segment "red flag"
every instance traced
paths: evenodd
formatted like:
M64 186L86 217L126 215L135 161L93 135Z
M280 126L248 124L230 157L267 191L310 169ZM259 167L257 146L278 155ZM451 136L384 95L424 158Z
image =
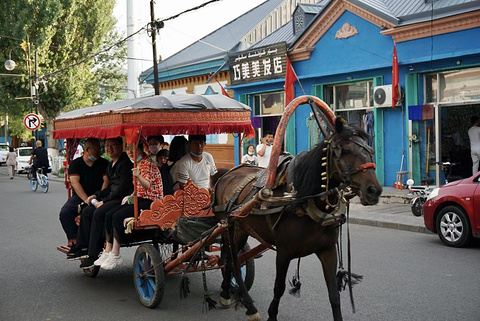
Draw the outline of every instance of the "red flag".
M225 89L216 78L214 74L211 74L211 75L215 80L221 88L222 93L223 95L228 97L231 98Z
M294 91L294 84L298 79L298 78L292 66L288 57L287 55L287 63L286 68L285 83L284 87L285 93L285 105L287 105L295 98Z
M393 53L392 74L392 107L393 109L396 105L399 99L399 81L398 62L396 49L396 45L394 43Z

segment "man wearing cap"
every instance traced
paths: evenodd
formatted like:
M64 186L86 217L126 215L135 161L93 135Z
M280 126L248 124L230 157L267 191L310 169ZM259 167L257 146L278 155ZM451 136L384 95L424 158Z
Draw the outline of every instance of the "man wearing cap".
M201 188L211 189L212 185L212 176L216 174L217 170L212 155L204 151L206 144L206 135L189 135L188 140L190 153L187 154L178 161L178 170L177 179L182 190L186 184L188 179L191 179L194 184Z

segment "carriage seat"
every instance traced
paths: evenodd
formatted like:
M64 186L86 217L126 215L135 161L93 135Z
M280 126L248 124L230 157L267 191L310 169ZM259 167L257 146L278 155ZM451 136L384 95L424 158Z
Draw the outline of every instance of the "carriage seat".
M143 210L139 215L139 219L135 226L135 229L143 229L154 226L159 227L163 230L170 228L175 228L176 222L179 217L198 217L213 216L209 207L211 200L210 194L208 190L197 186L189 179L186 184L183 190L178 190L172 195L165 196L162 200L153 202L148 210Z

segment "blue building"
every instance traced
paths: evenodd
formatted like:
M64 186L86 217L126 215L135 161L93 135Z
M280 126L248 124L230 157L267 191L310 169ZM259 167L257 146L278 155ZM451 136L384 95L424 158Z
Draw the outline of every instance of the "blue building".
M371 145L375 147L376 153L377 174L382 184L392 186L396 181L399 170L409 172L402 179L404 184L408 175L418 183L430 175L438 185L444 182L439 162L449 161L458 164L451 173L456 176L467 177L471 175L471 162L467 132L471 115L480 115L480 45L480 30L477 26L480 18L479 1L435 2L407 1L378 6L378 1L321 1L316 5L298 5L289 23L245 51L233 54L239 57L286 41L288 55L299 80L295 85L295 95L314 95L325 101L338 114L348 121L366 130L372 137ZM282 110L277 108L277 116L261 112L269 107L264 104L265 99L283 95L284 78L254 81L251 77L248 82L231 86L235 93L235 98L253 107L253 116L261 118L257 125L264 130L274 129ZM307 126L310 116L310 106L303 106L293 115L294 126L288 126L285 149L294 154L312 147L314 132ZM399 80L404 98L392 109L391 93L393 50L396 42L399 70Z
M401 1L353 0L322 0L315 3L299 3L291 13L291 19L276 29L272 28L258 41L252 44L241 38L236 46L231 46L228 55L228 67L218 61L211 71L219 66L235 98L251 106L254 126L258 128L257 142L266 130L274 130L283 111L286 56L275 56L274 50L284 48L299 79L295 84L295 96L314 95L325 101L339 115L370 133L376 153L377 175L384 186L392 186L396 181L398 171L407 171L403 183L409 175L418 183L426 177L431 177L437 185L444 182L440 162L448 161L459 164L453 167L452 174L458 177L471 176L471 162L468 136L469 120L472 115L480 115L480 2L473 0L407 0ZM309 106L302 106L295 113L287 130L285 141L286 150L294 154L310 148L319 138L311 123ZM403 98L392 109L392 62L394 43L397 51L400 84ZM264 71L264 58L277 74L264 77L258 76ZM200 65L205 66L203 61L184 65L190 72ZM223 27L211 34L220 39L227 36ZM258 15L262 13L258 8L252 10ZM162 70L159 81L166 73ZM266 13L263 22L269 21ZM242 152L235 148L237 156ZM192 74L185 77L199 77Z

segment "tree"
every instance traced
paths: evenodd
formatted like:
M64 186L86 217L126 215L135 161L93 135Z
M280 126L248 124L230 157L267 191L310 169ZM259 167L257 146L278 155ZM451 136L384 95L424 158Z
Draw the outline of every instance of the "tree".
M1 32L0 51L6 61L11 51L13 61L17 61L17 67L13 72L25 75L24 77L0 77L0 114L5 114L8 108L10 123L22 122L24 114L30 111L30 100L15 100L16 97L30 97L29 66L32 76L34 72L34 51L37 51L38 80L38 91L40 99L38 110L44 119L47 129L48 146L55 146L53 139L53 120L60 112L90 106L108 99L114 99L125 85L126 77L121 71L126 51L123 41L110 50L99 55L95 54L119 41L120 37L114 30L116 21L112 15L115 0L46 0L40 1L18 0L10 4L10 10L1 10L0 15L0 28ZM22 50L18 46L28 37L30 52Z

